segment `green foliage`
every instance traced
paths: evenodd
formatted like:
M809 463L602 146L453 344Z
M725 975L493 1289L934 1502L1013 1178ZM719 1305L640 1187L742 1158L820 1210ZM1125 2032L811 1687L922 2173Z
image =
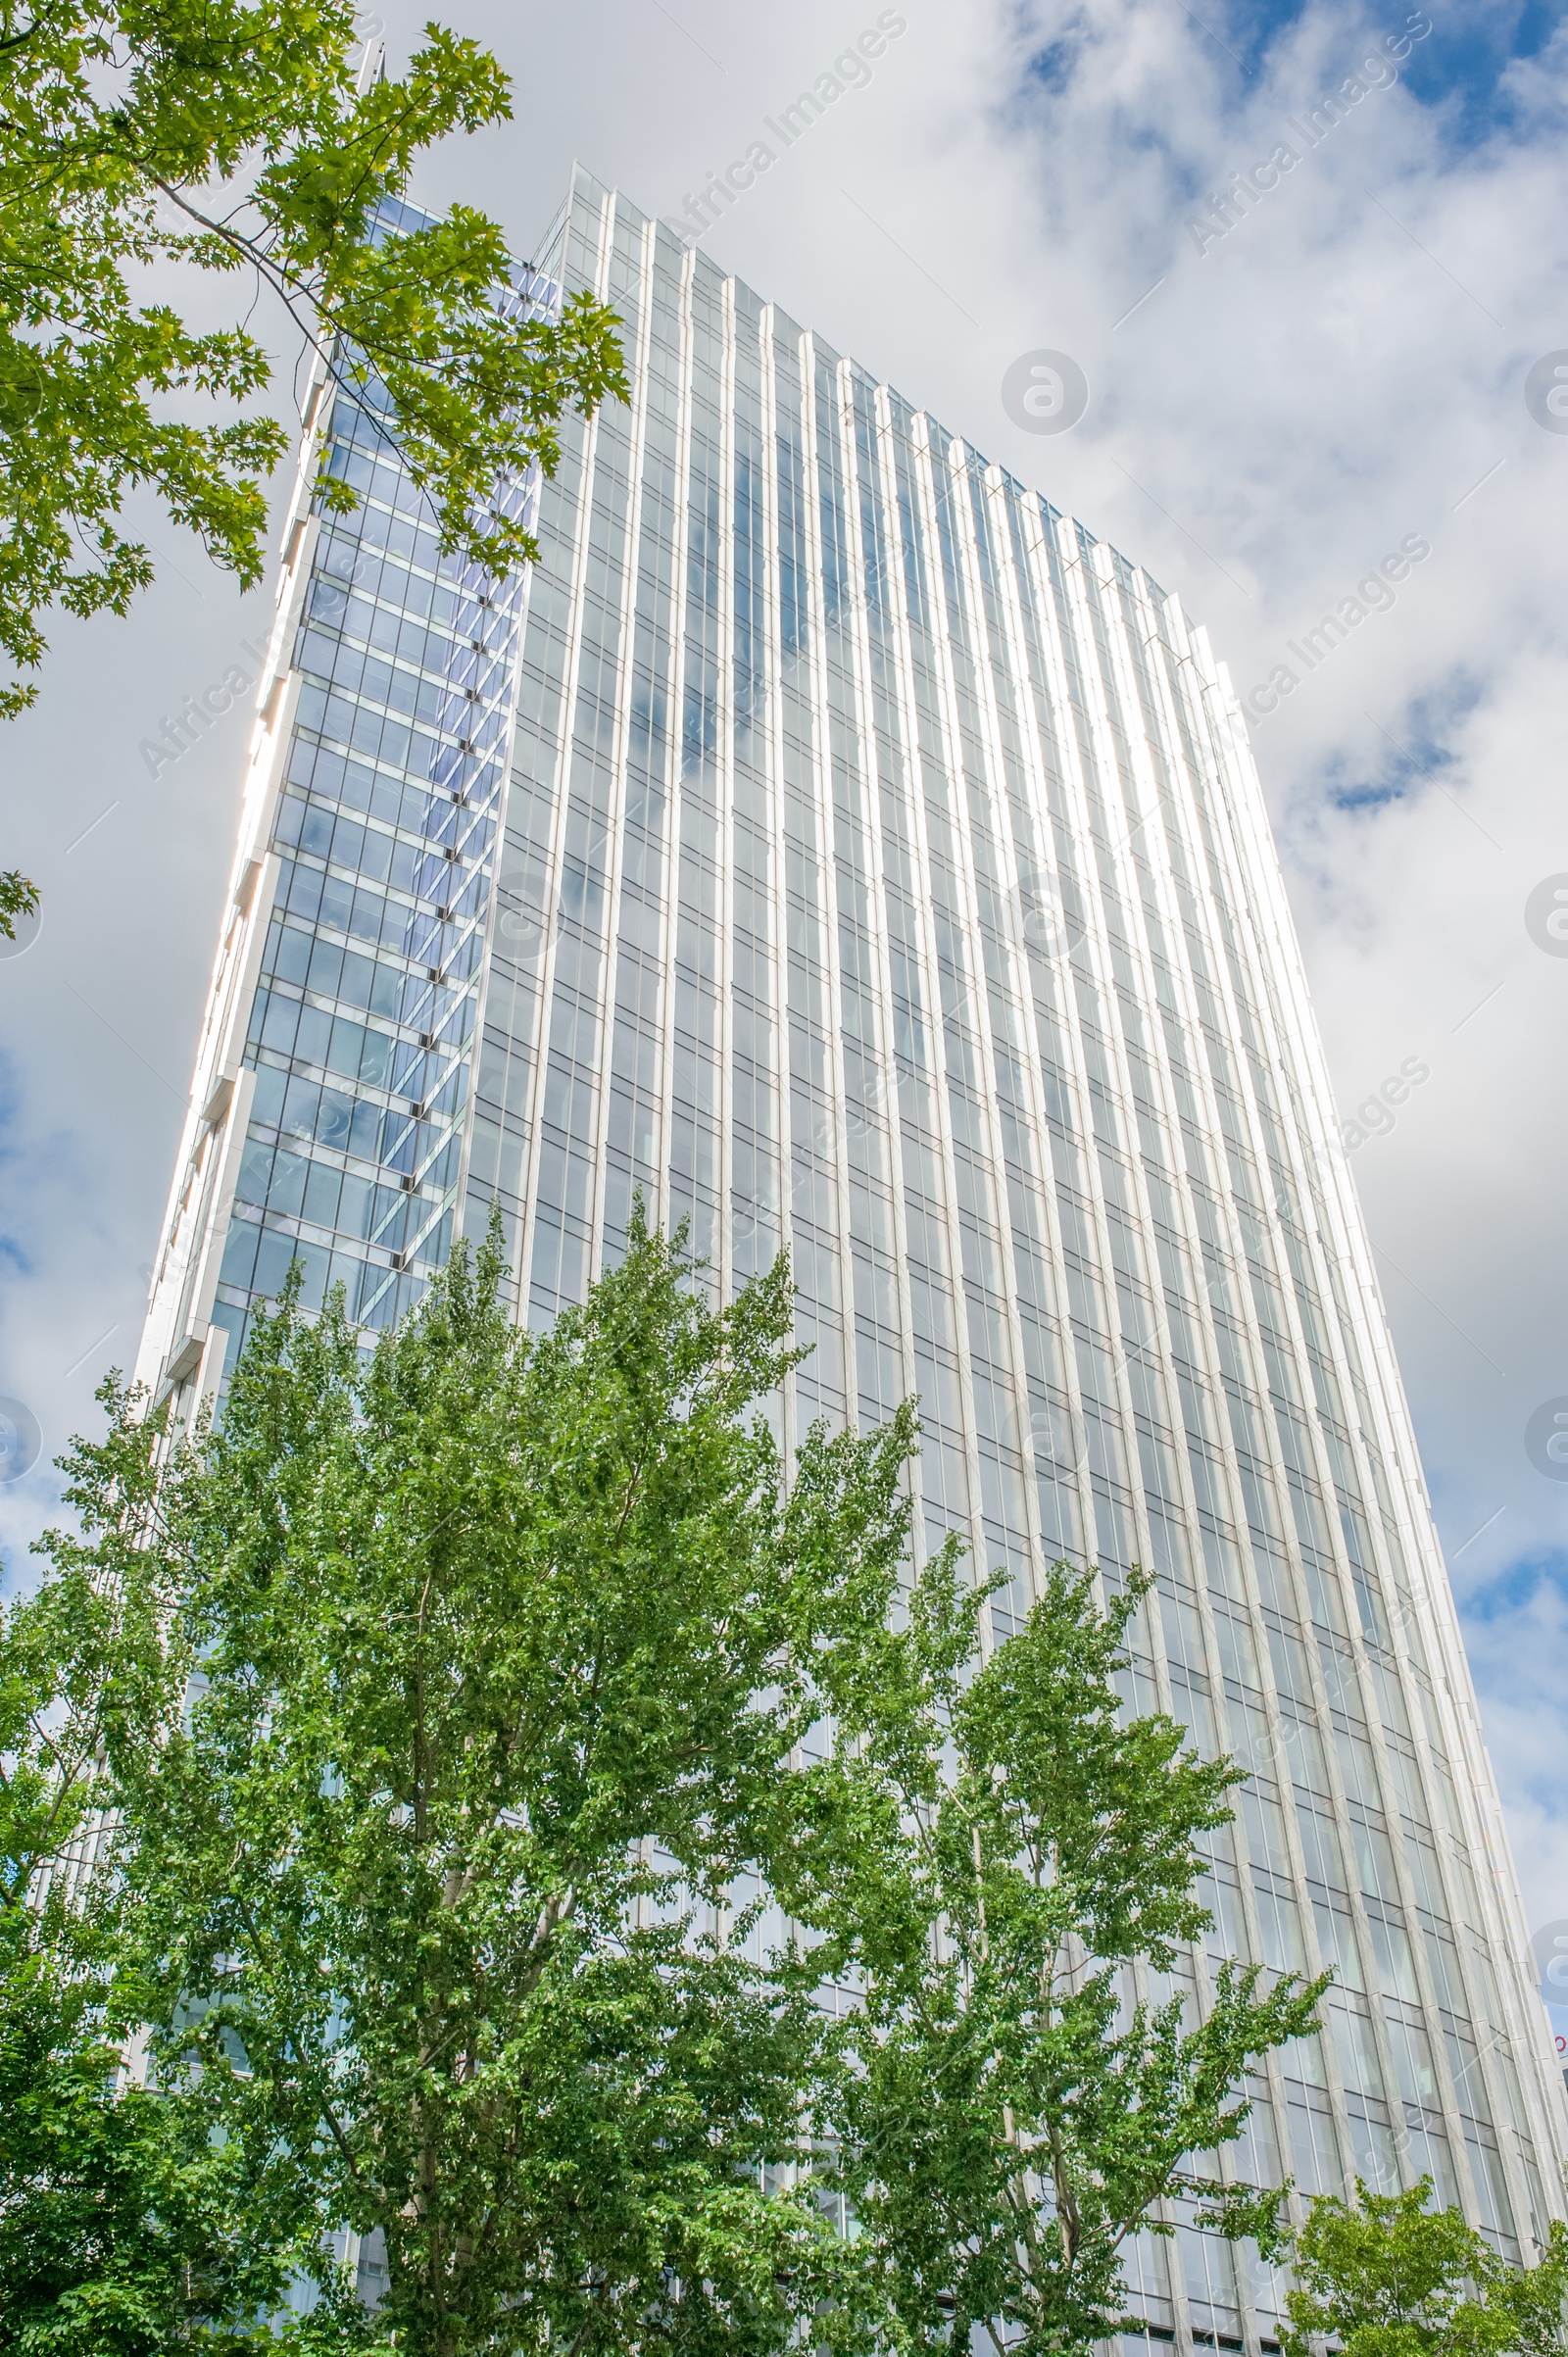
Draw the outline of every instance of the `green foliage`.
M53 2303L28 2347L70 2349L80 2301L109 2287L172 2344L214 2349L274 2308L291 2270L320 2296L287 2331L301 2350L746 2357L810 2344L849 2357L960 2344L973 2323L1033 2353L1087 2350L1120 2316L1119 2248L1172 2200L1200 2201L1215 2232L1274 2237L1280 2194L1192 2174L1246 2119L1235 2090L1257 2054L1311 2026L1315 1990L1226 1967L1200 2025L1175 2002L1125 2004L1120 1968L1137 1956L1163 1972L1205 1919L1193 1893L1202 1832L1225 1821L1236 1771L1195 1759L1168 1719L1128 1720L1114 1686L1136 1590L1101 1613L1091 1578L1056 1567L1023 1632L981 1661L979 1613L954 1543L908 1579L910 1406L879 1434L806 1437L789 1471L760 1406L796 1359L785 1264L710 1311L678 1246L636 1227L625 1258L541 1337L513 1326L497 1245L454 1263L416 1311L366 1352L340 1311L304 1317L294 1289L254 1328L218 1430L174 1434L112 1380L108 1435L67 1460L80 1535L50 1534L51 1577L5 1632L0 1735L16 1825L7 1904L56 1977L54 2031L15 1976L4 1993L17 2102L76 2104L79 2123L12 2181L0 2211L18 2248L54 2240ZM79 1905L16 1903L86 1831L101 1854ZM330 2255L344 2232L381 2238L388 2288L372 2316ZM110 2087L110 2059L133 2038L150 2085ZM93 2224L79 2199L94 2171L124 2189Z
M378 379L390 433L438 513L444 543L501 570L532 551L525 531L488 507L497 472L556 464L559 416L625 390L612 315L582 297L555 324L505 318L510 263L499 227L464 206L426 227L374 234L375 206L404 192L416 158L435 141L511 117L508 80L493 56L433 23L404 76L356 89L353 0L131 0L118 7L85 0L0 0L0 649L24 672L45 651L40 616L53 601L78 615L123 611L154 573L149 549L118 528L125 495L143 485L247 588L262 578L267 477L291 439L278 419L255 413L272 365L248 325L191 327L169 301L140 299L183 271L241 272L275 296L308 343L355 356L342 366L360 385ZM24 709L37 690L20 677L0 689L0 717ZM354 491L338 480L320 486L330 507L353 507ZM192 408L211 400L232 413L218 422L192 423Z
M16 941L16 918L35 913L38 906L38 894L35 885L16 870L0 871L0 932L6 939Z
M764 2197L763 2178L800 2152L799 2093L822 2036L808 1973L788 1958L759 1967L718 1906L736 1873L767 1874L792 1751L820 1716L819 1665L868 1645L890 1606L908 1517L898 1487L912 1419L875 1440L810 1438L787 1494L776 1442L748 1408L790 1364L791 1291L782 1265L717 1315L701 1304L669 1244L638 1233L625 1262L541 1339L510 1323L495 1252L457 1261L421 1307L367 1358L335 1308L312 1324L289 1301L257 1328L217 1433L176 1448L157 1477L133 1399L115 1394L109 1443L77 1449L71 1488L86 1536L50 1542L63 1572L108 1578L130 1543L172 1606L149 1642L159 1724L108 1735L108 1782L122 1815L125 1921L115 1995L122 2019L147 2023L161 2086L198 2099L224 2136L288 2161L278 2231L296 2239L307 2218L384 2236L391 2283L375 2327L408 2351L618 2346L643 2337L692 2351L783 2346L793 2320L828 2303L821 2338L856 2321L848 2254L807 2193Z
M235 2142L211 2140L205 2107L188 2096L117 2084L122 2055L101 2029L103 1989L95 1979L63 1975L49 1958L16 1956L15 1924L6 1923L0 2043L0 2352L52 2357L159 2357L172 2345L232 2357L256 2347L248 2320L276 2306L286 2286L294 2255L281 2243L267 2208L270 2172Z
M1342 2344L1345 2357L1550 2357L1568 2345L1563 2309L1568 2290L1568 2227L1552 2222L1548 2244L1534 2267L1522 2271L1504 2263L1456 2209L1431 2210L1432 2180L1396 2195L1378 2195L1358 2180L1353 2203L1327 2196L1316 2198L1295 2246L1286 2357L1312 2357L1313 2344L1329 2337Z
M1286 1979L1265 1989L1258 1967L1223 1966L1202 2024L1186 2022L1181 1999L1127 2005L1117 1966L1139 1955L1160 1971L1207 1920L1194 1893L1198 1835L1224 1822L1239 1771L1182 1750L1183 1731L1166 1717L1128 1721L1114 1684L1122 1635L1143 1583L1100 1612L1091 1576L1055 1566L1024 1628L969 1676L980 1597L959 1589L950 1557L916 1585L906 1630L885 1640L886 1670L842 1700L839 1749L816 1773L817 1833L801 1851L798 1905L833 1928L838 1961L865 1976L864 1999L840 2033L838 2072L817 2119L901 2332L916 2348L965 2343L971 2325L986 2327L999 2350L1080 2351L1114 2331L1121 2312L1120 2247L1165 2200L1200 2197L1202 2222L1226 2235L1277 2242L1281 2189L1229 2186L1191 2174L1191 2158L1236 2138L1248 2113L1235 2091L1258 2054L1311 2029L1320 1988Z
M158 1625L172 1597L160 1585L158 1554L128 1544L154 1511L147 1454L157 1425L109 1444L123 1498L121 1524L98 1563L67 1549L57 1575L0 1618L0 2352L54 2357L154 2357L172 2343L228 2355L241 2347L235 2321L279 2298L293 2264L261 2201L268 2172L235 2144L211 2142L200 2105L123 2083L124 2019L114 2019L114 1967L125 1927L115 1880L91 1866L112 1864L113 1836L94 1805L104 1794L95 1769L106 1740L124 1751L155 1738L168 1704Z

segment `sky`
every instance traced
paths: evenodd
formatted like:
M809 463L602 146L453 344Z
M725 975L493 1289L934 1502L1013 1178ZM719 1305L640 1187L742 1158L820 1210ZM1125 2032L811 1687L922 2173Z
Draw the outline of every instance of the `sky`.
M1563 1241L1568 946L1548 921L1568 881L1568 602L1563 595L1568 389L1568 26L1558 6L1227 6L1224 1L804 0L771 12L721 0L590 0L547 11L462 0L449 21L492 45L514 79L514 120L430 157L413 193L425 205L480 204L526 257L562 200L573 157L648 211L673 216L879 22L887 44L703 238L715 259L1146 565L1207 627L1244 699L1456 1595L1532 1926L1568 1916L1568 1487L1540 1437L1568 1396L1568 1257ZM237 814L247 722L238 709L154 779L139 748L185 700L253 658L272 614L269 590L241 599L183 533L146 512L161 577L126 621L55 619L38 708L0 736L0 865L22 864L45 894L37 938L0 963L0 1392L37 1419L38 1464L0 1490L0 1541L14 1581L59 1498L50 1458L94 1418L95 1384L133 1355L181 1119ZM1088 399L1071 429L1048 432L1004 387L1044 351L1076 363ZM429 10L380 0L394 67ZM278 401L288 402L293 352L279 336Z

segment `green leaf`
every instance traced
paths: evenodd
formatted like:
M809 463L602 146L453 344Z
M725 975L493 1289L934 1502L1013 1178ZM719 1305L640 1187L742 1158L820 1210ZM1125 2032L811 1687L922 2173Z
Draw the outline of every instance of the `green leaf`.
M380 421L433 506L442 545L499 572L534 554L527 532L492 507L497 477L558 465L560 418L627 391L612 313L581 297L559 323L517 318L514 264L498 225L461 205L424 228L380 234L374 208L405 190L419 159L438 140L511 117L509 78L484 48L433 24L405 74L357 90L352 0L142 0L107 9L52 0L20 23L12 5L0 9L0 652L15 673L0 683L0 718L33 703L47 611L124 614L155 573L149 547L120 529L126 499L144 488L246 589L264 577L269 477L295 438L283 421L255 412L273 381L273 357L249 324L261 291L293 352L322 353L347 391L377 379ZM208 305L195 273L239 273L241 324L195 331L172 304L137 301L150 266ZM353 488L327 476L317 491L333 513L354 507ZM0 897L0 931L18 909Z

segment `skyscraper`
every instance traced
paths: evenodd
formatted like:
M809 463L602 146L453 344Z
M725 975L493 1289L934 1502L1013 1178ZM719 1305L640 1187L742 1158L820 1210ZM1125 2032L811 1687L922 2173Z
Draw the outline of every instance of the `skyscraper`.
M197 1074L138 1371L182 1407L219 1389L256 1307L301 1258L308 1303L338 1280L368 1329L386 1324L500 1204L521 1319L546 1322L622 1247L634 1193L690 1234L721 1294L789 1248L808 1357L782 1402L787 1441L814 1416L879 1422L907 1392L921 1395L920 1544L956 1528L1011 1579L990 1613L997 1638L1027 1608L1036 1565L1054 1557L1159 1574L1136 1620L1128 1692L1253 1771L1207 1879L1215 1950L1339 1974L1324 2029L1262 2070L1240 2173L1315 2190L1432 2178L1511 2257L1563 2212L1563 2110L1459 1634L1239 705L1204 634L1147 573L581 172L516 300L545 307L589 284L621 314L634 402L568 428L557 479L500 494L536 503L541 561L526 578L496 582L447 560L368 401L318 388L285 538L278 610ZM1279 2286L1260 2264L1187 2229L1135 2254L1136 2296L1153 2339L1272 2347ZM315 516L309 487L320 453L365 495L352 519ZM1202 1943L1182 1968L1197 2004L1212 1971Z

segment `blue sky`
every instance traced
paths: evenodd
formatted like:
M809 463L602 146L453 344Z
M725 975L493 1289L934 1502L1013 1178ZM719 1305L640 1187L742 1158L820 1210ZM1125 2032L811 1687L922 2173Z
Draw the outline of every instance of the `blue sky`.
M1382 29L1395 29L1416 13L1429 17L1433 29L1411 64L1407 79L1411 94L1423 107L1446 110L1452 138L1477 144L1508 125L1511 109L1498 84L1510 61L1537 58L1546 47L1565 11L1543 0L1529 0L1519 7L1439 7L1418 12L1398 6L1370 20ZM1319 12L1311 8L1274 6L1211 7L1205 3L1189 11L1197 31L1216 55L1230 59L1238 75L1258 75L1281 37Z

